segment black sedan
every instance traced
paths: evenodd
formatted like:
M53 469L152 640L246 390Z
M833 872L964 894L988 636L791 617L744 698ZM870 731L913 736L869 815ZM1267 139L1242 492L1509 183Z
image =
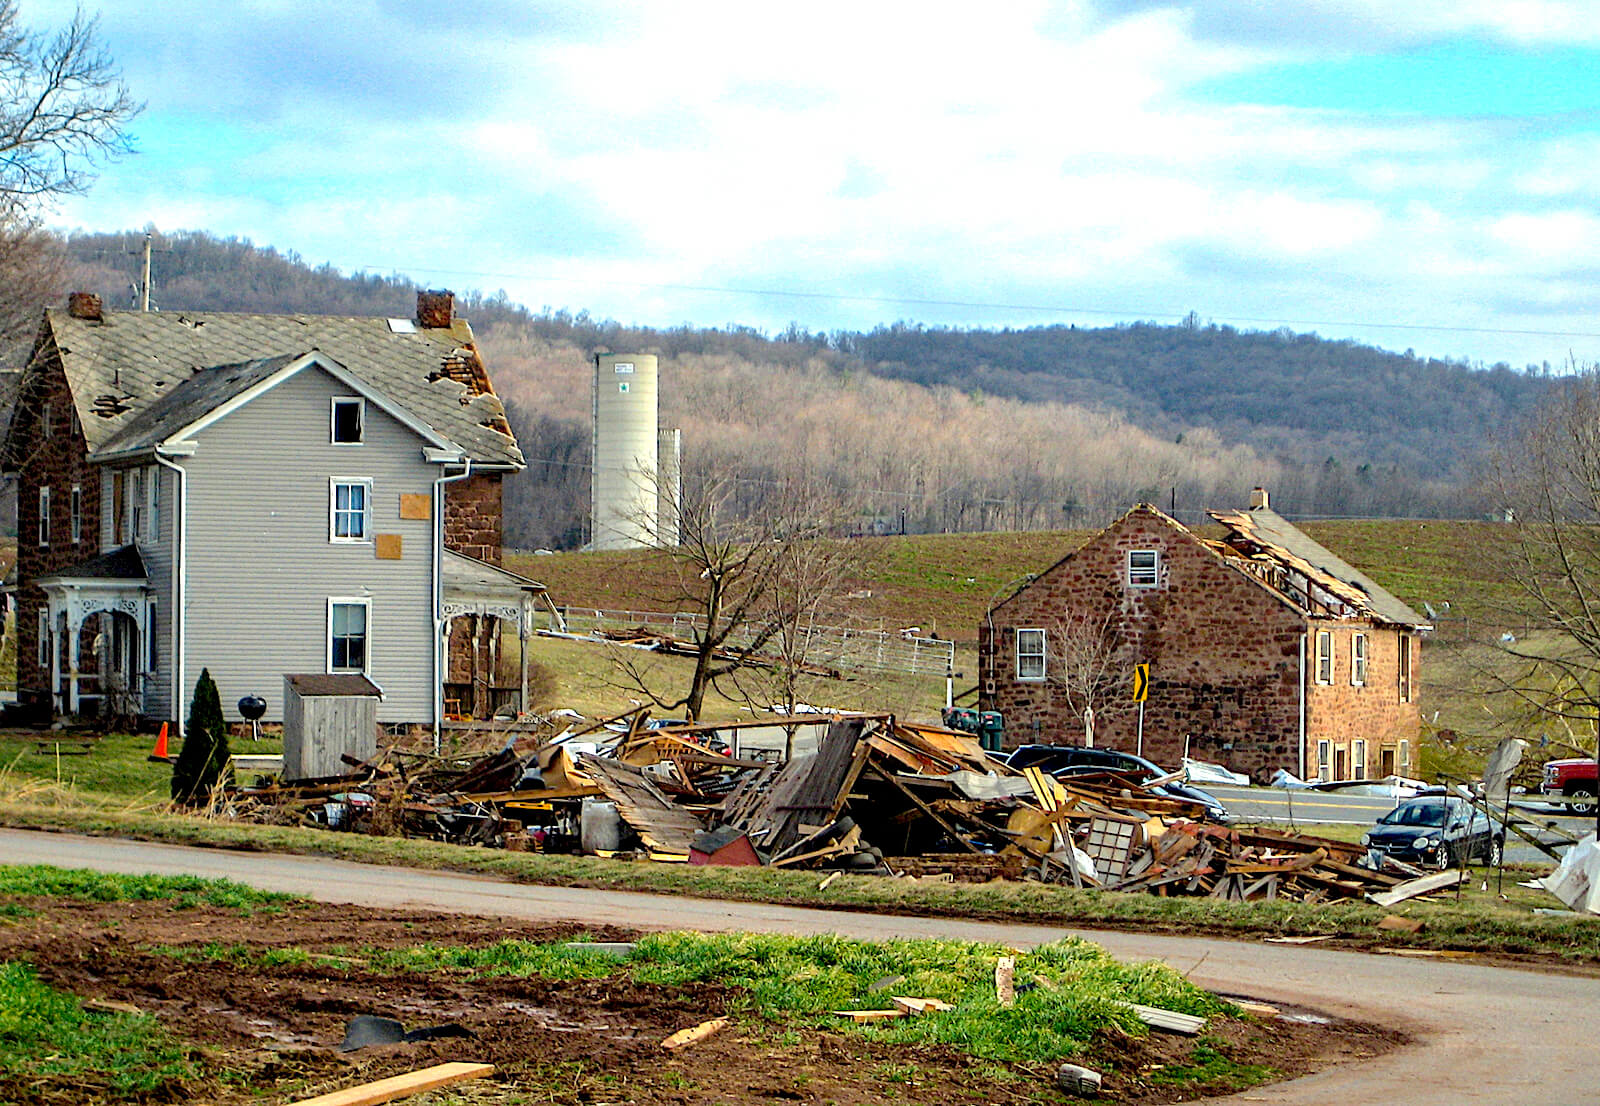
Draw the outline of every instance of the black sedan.
M1408 863L1430 866L1443 870L1480 858L1489 866L1498 866L1503 856L1505 830L1463 798L1447 795L1427 795L1407 800L1385 815L1361 839L1370 851Z

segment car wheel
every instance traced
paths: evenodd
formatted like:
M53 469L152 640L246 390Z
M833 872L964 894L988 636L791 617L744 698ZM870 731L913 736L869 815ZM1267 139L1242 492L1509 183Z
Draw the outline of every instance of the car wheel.
M1455 847L1447 844L1440 847L1436 856L1434 864L1437 870L1443 872L1457 866L1457 860Z
M1503 840L1497 837L1490 837L1487 849L1486 862L1488 867L1498 868L1503 861L1504 847Z
M1572 801L1568 805L1568 811L1573 814L1580 815L1592 815L1596 808L1596 792L1593 786L1584 785L1570 788L1566 793Z

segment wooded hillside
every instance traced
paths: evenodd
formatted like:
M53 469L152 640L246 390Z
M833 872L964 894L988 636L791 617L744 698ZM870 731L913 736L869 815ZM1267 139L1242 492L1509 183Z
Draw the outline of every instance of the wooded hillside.
M1191 319L1179 327L1139 323L1100 329L957 330L897 324L866 332L811 333L797 324L772 339L747 328L636 328L468 292L457 301L476 329L531 466L508 487L508 543L570 548L582 542L587 503L591 356L598 349L662 356L662 422L683 427L690 471L736 472L757 489L801 476L825 482L858 513L861 528L964 531L1098 526L1137 500L1154 501L1192 522L1207 507L1240 505L1254 483L1269 485L1276 507L1294 516L1472 516L1485 508L1467 489L1476 452L1489 435L1527 410L1547 386L1548 368L1475 367L1283 332L1244 332ZM158 241L154 302L163 309L411 315L415 287L406 277L349 276L242 240L180 232ZM127 305L143 236L91 234L69 240L75 285L103 293L109 306Z

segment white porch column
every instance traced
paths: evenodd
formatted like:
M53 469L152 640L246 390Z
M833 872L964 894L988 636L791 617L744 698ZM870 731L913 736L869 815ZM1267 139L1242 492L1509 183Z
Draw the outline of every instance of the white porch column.
M47 597L50 659L50 679L49 690L52 714L59 713L63 707L60 695L61 680L60 661L60 627L64 619L64 612L58 615L55 599Z
M82 615L77 612L78 605L76 588L68 591L67 614L68 658L68 686L67 713L76 717L80 710L79 695L79 653Z
M531 709L528 701L529 691L529 664L527 643L529 636L533 610L532 597L524 593L519 614L518 638L519 642L519 665L520 685L518 714L525 714Z

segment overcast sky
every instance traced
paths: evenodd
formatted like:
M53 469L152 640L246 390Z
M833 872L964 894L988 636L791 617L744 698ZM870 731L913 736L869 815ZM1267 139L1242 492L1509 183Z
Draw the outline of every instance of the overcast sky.
M1402 350L1496 362L1600 360L1600 24L1589 0L1091 0L1060 3L719 2L280 0L104 0L101 33L147 109L133 127L138 151L56 212L61 227L195 229L249 238L349 272L365 269L638 323L858 329L896 320L994 327L1200 317L1249 328L1291 327ZM46 27L71 17L67 0L20 0L23 20Z

